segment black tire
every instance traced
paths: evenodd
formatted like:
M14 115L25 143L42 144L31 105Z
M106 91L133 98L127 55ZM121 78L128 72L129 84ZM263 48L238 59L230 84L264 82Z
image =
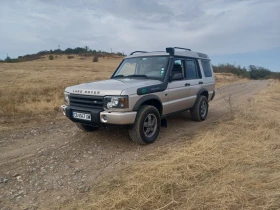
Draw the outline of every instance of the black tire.
M80 129L87 132L95 131L99 129L99 127L97 126L92 126L80 123L76 123L76 126Z
M205 120L208 114L208 107L209 107L207 98L205 96L201 95L197 98L197 99L194 105L190 111L192 120L201 122ZM203 109L207 108L206 109L206 110Z
M146 144L150 144L154 142L157 138L160 130L160 115L158 110L153 106L148 105L144 105L139 108L134 124L130 130L129 128L129 135L133 142L143 145ZM148 133L151 132L150 134Z

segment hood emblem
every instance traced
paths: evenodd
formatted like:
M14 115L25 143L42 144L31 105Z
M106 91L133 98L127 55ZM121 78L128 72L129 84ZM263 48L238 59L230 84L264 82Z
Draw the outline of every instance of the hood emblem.
M81 93L90 94L96 94L94 95L99 94L100 94L100 91L84 91L83 93L83 90L73 90L73 93L79 93L83 94Z

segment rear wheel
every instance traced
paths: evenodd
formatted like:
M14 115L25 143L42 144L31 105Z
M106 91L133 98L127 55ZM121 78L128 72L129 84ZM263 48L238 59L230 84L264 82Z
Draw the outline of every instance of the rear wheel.
M99 126L93 126L80 123L76 123L76 126L80 129L84 131L89 132L94 131L99 129Z
M208 101L206 97L202 95L200 95L197 100L192 109L190 110L191 114L191 118L195 121L204 121L206 118L208 114Z
M138 111L135 122L131 129L129 130L129 134L133 142L140 144L148 144L152 143L157 139L160 129L160 116L159 112L154 106L144 105L143 107L142 105Z

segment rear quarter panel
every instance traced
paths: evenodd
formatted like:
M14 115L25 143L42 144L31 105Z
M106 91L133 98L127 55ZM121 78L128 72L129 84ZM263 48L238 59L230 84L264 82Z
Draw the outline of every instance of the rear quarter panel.
M210 77L205 77L204 71L203 68L201 61L201 59L199 59L198 64L199 62L199 67L200 67L203 80L203 83L202 87L208 90L209 95L208 99L210 100L212 96L215 89L215 78L211 62L209 59L209 61L212 74L212 76Z

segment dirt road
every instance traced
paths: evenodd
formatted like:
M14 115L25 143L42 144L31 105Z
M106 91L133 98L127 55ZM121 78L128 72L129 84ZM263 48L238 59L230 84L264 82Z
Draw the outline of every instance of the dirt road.
M127 165L153 151L158 147L169 146L175 146L178 136L185 136L186 140L191 139L191 134L205 127L212 125L219 119L221 115L227 113L229 104L227 101L230 95L234 106L241 105L251 98L257 93L265 88L269 85L269 81L250 81L250 82L225 86L218 89L216 97L210 104L209 114L207 120L201 123L191 121L188 114L181 114L168 118L168 128L161 131L159 139L154 144L146 146L139 146L130 142L127 130L124 128L114 127L107 129L103 129L94 133L85 133L77 129L73 123L66 119L58 122L53 122L44 126L34 127L27 130L20 130L12 132L5 132L0 134L0 209L33 209L48 208L70 201L86 197L89 190L94 190L94 186L106 177L114 175L115 171L120 170Z

